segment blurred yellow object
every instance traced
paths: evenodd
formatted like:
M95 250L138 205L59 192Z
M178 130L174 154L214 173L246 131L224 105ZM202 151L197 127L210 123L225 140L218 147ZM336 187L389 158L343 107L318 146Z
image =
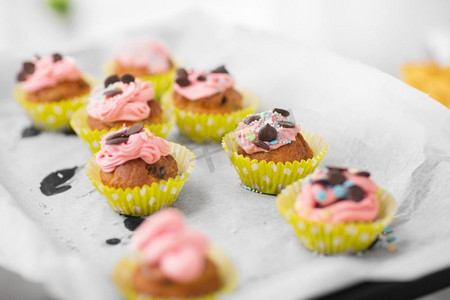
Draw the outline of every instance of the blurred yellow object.
M444 105L450 108L450 67L444 67L432 62L426 63L411 63L405 64L401 69L404 81L413 87L418 89L430 95L430 96Z

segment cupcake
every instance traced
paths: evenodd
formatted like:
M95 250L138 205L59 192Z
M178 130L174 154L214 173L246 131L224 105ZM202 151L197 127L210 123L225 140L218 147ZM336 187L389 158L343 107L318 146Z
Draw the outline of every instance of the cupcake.
M142 123L156 135L165 137L173 123L171 111L163 112L159 103L154 100L154 91L150 82L145 82L137 78L130 74L124 74L120 77L117 75L112 75L106 78L103 85L96 86L92 90L87 108L76 112L71 123L75 131L83 140L87 141L92 151L95 152L99 150L99 141L108 131L119 129L123 126L130 126L137 123Z
M132 245L137 255L126 258L119 262L114 271L113 278L121 291L127 299L210 299L220 292L231 290L233 282L233 268L225 255L212 247L208 239L201 233L186 226L182 215L177 209L166 209L151 216L139 226L132 238Z
M384 228L392 221L396 208L394 199L384 190L376 185L372 180L369 172L343 168L327 167L317 168L314 173L302 180L288 187L278 196L277 205L281 213L293 227L302 244L308 249L322 253L328 254L344 252L357 252L366 249L373 243Z
M108 74L114 73L120 75L129 73L141 78L142 80L152 82L154 87L157 99L159 99L161 93L170 88L171 83L173 80L175 72L174 62L167 48L162 44L153 40L142 40L127 44L117 50L114 55L112 60L108 65L107 70Z
M402 72L404 81L413 87L420 90L444 105L450 108L450 67L441 66L435 63L430 62L428 63L423 63L407 64L402 67Z
M190 151L179 145L170 143L159 137L154 136L148 129L144 128L142 123L137 123L130 127L126 127L120 130L111 132L105 135L101 142L101 149L87 164L87 173L93 183L99 191L107 197L109 205L115 210L125 215L147 215L165 206L172 205L179 193L193 166L194 156Z
M327 151L327 145L323 138L313 133L301 129L300 125L289 119L291 112L278 108L272 110L247 116L243 121L239 123L236 130L227 134L224 138L222 144L246 188L259 192L271 194L276 194L284 187L312 172Z
M224 134L234 129L237 123L243 119L247 114L254 112L258 104L258 100L254 95L247 92L236 90L234 81L224 66L222 66L210 71L204 71L192 70L188 72L184 69L177 69L177 77L173 85L173 90L166 93L163 97L163 105L174 105L177 118L177 124L182 133L198 143L208 139L215 141L220 141Z
M24 62L21 70L17 76L18 85L15 91L15 96L18 102L25 108L26 112L38 128L51 130L68 129L71 116L75 110L82 106L86 101L86 97L90 90L90 85L82 75L73 58L56 53L55 54L41 57L36 57L31 61Z

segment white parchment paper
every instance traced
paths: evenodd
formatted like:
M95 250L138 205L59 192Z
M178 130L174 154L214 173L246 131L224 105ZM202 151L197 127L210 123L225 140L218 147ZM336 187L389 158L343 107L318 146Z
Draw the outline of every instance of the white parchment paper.
M330 147L322 163L368 169L377 183L391 192L398 202L399 210L393 225L398 243L396 253L377 248L361 256L315 256L302 247L277 211L274 197L250 192L240 187L238 177L219 144L200 145L189 142L173 129L168 139L184 144L193 150L198 158L195 169L183 189L175 205L186 215L189 224L203 231L230 256L240 274L240 287L225 299L296 299L316 296L364 280L408 280L450 266L450 221L450 120L449 111L426 95L375 69L321 50L309 48L277 37L223 25L198 12L188 12L174 19L140 28L126 35L121 34L56 50L74 55L85 70L101 77L101 65L109 56L114 46L129 38L144 35L158 37L168 45L181 63L196 68L212 68L224 63L240 85L257 93L262 101L261 110L276 107L292 109L298 124L327 138ZM0 265L30 280L43 283L56 297L66 299L121 299L110 279L110 273L115 263L130 250L128 245L131 232L122 224L125 218L112 211L90 183L82 168L91 154L78 137L54 133L43 133L35 137L21 138L21 132L30 123L12 97L13 79L24 57L18 52L1 55L2 98L0 104ZM51 172L77 166L77 171L69 183L73 188L59 195L45 196L39 190L40 181ZM108 238L120 238L122 243L112 246L104 243Z

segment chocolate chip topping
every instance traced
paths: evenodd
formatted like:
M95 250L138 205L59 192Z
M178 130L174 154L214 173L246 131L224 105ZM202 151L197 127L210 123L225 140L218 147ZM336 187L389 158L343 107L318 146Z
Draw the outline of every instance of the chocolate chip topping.
M321 184L323 186L329 185L331 183L326 179L318 179L320 180L315 180L310 183L315 184Z
M210 72L212 73L220 73L227 74L229 73L226 69L224 65L222 65L220 66L215 69Z
M263 142L264 141L258 140L254 140L253 143L254 144L258 147L268 151L270 150L270 146Z
M126 73L127 74L123 74L120 78L120 82L121 81L126 84L131 83L129 82L133 82L135 81L135 77L133 75Z
M106 145L115 145L125 143L128 141L128 137L119 137L115 138L106 140Z
M116 74L112 75L111 75L106 78L104 82L104 86L107 87L111 84L115 84L113 83L120 81L120 79L118 75Z
M124 135L127 136L128 136L141 132L144 127L143 123L137 123L128 128Z
M352 186L347 189L348 191L348 198L357 202L361 201L364 198L365 194L364 190L360 187L356 185Z
M190 82L188 78L177 78L175 81L179 86L184 87L189 86L190 84Z
M276 139L277 137L277 131L274 127L269 124L267 124L262 128L261 128L258 134L258 139L262 141L269 141L269 142Z
M125 130L121 130L117 132L116 132L113 134L112 134L106 138L107 141L113 139L120 137L124 137L126 132L128 131Z
M287 121L279 121L278 124L283 127L286 128L294 128L295 126L295 124L291 122Z
M26 74L30 74L34 73L35 69L35 67L34 63L30 62L24 62L23 65L23 69L22 73L23 72Z
M225 104L227 100L226 96L223 96L221 100L221 105L224 105Z
M290 115L289 111L279 108L275 108L274 107L273 112L276 112L280 114L285 117L288 117Z
M152 166L150 165L146 165L147 174L150 175L154 172L152 171L154 171Z
M360 171L355 174L359 176L370 177L370 173L366 171Z
M161 166L159 169L159 176L160 178L164 178L164 177L166 174L166 170L164 166Z
M19 82L27 80L26 79L26 74L22 72L20 72L19 74L18 72L17 78L16 78Z
M119 89L112 89L114 90L109 90L104 92L103 94L108 97L113 97L115 96L123 93L123 91Z
M62 55L58 53L55 53L51 56L53 57L53 61L55 62L59 61L63 59L63 56Z
M260 116L258 115L251 115L249 116L248 116L243 120L244 124L248 125L249 124L254 121L259 120L260 120Z
M348 170L347 168L335 167L330 166L326 166L327 169L328 167L329 171L336 171L343 172Z
M199 75L197 78L198 81L206 81L206 76L202 75Z
M337 171L332 171L334 172L330 172L328 181L329 181L331 185L336 185L344 183L346 181L346 177L341 173Z
M175 77L180 78L187 78L188 76L188 75L187 71L183 68L179 68L178 70L177 68L177 76Z

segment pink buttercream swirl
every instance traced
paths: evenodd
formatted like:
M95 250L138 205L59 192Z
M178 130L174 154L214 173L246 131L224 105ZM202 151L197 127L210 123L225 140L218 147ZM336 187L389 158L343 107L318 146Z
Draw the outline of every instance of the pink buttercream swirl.
M143 130L145 131L130 135L127 142L119 144L106 144L107 139L112 135L119 131L115 131L111 132L104 136L101 142L101 150L96 155L96 162L104 172L111 172L115 170L115 168L131 160L139 158L143 159L148 164L153 164L159 160L162 156L166 156L170 154L170 148L168 143L163 139L152 135L148 130Z
M132 238L132 244L135 249L140 252L142 258L145 264L152 266L157 266L164 275L175 282L182 283L188 283L198 278L204 270L207 252L209 245L208 239L201 233L186 227L183 216L178 210L171 208L155 213L139 226Z
M202 98L208 97L218 93L223 92L230 88L234 86L234 80L228 74L224 73L213 73L205 71L200 71L192 70L188 72L188 78L191 83L187 86L181 86L174 81L174 89L177 93L190 100L198 100ZM198 76L203 76L206 80L198 80Z
M154 91L150 82L144 82L137 78L136 78L134 82L124 83L120 81L112 84L105 88L103 85L95 86L91 92L90 101L87 110L88 114L93 118L98 119L104 122L127 121L140 121L149 117L150 113L150 108L147 101L154 99ZM111 97L104 94L106 92L118 89L123 93L115 95Z
M278 148L290 143L296 139L296 135L300 132L300 126L289 121L289 117L286 117L277 112L270 111L266 111L261 113L252 115L250 116L259 116L259 120L255 120L248 124L241 122L239 123L235 133L236 140L240 147L248 154L259 152L267 152ZM270 147L269 151L255 145L254 141L258 139L259 132L267 123L277 130L277 136L275 140L271 142L264 142ZM281 126L278 122L290 122L295 127L290 128Z
M35 68L33 74L27 74L25 80L21 84L23 89L28 92L33 92L48 87L56 86L59 83L67 81L75 81L80 79L82 75L73 58L65 56L62 59L55 62L53 57L51 55L37 58L33 61Z
M322 222L340 223L345 222L368 222L373 221L378 217L379 211L379 203L375 195L377 188L376 184L366 175L360 175L356 170L352 171L346 169L339 173L345 177L345 181L338 184L332 184L327 181L331 180L331 172L335 172L325 167L318 169L304 180L304 184L301 192L298 196L295 203L295 209L299 216L306 218L313 221Z
M145 40L143 41L139 41L132 43L126 45L115 53L114 58L115 60L125 67L136 68L146 68L149 73L154 74L164 73L171 68L170 58L170 54L166 47L160 43L152 40Z

